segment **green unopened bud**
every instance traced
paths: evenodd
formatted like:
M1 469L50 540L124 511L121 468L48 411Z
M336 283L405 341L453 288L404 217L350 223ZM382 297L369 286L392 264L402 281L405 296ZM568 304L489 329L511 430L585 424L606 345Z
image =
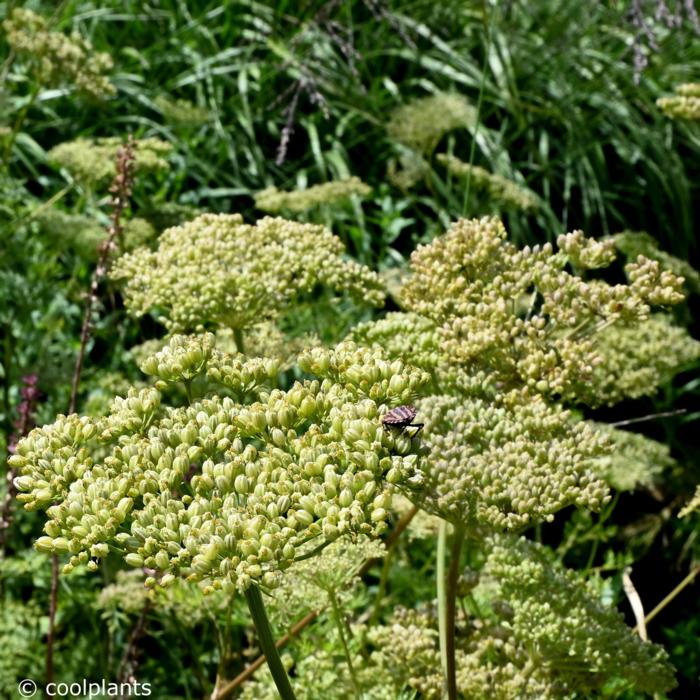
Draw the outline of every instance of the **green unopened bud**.
M136 553L129 553L124 557L126 562L129 566L141 568L144 564L143 557Z

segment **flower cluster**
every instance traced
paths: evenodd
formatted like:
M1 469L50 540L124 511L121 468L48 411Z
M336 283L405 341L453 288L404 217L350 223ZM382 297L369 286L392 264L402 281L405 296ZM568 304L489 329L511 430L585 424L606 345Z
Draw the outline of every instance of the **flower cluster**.
M490 528L512 530L543 520L550 521L558 510L572 504L595 510L599 510L609 497L607 488L595 471L594 460L608 452L608 442L594 429L584 422L572 423L569 412L549 405L540 397L524 389L499 394L489 400L456 396L434 396L418 401L421 420L425 420L425 443L429 453L420 472L419 489L413 490L411 481L405 487L411 499L422 507L452 523L465 525L474 529L482 524Z
M101 590L96 603L96 607L101 610L111 612L119 611L127 615L140 615L144 609L152 603L155 598L156 591L143 585L145 577L142 571L136 570L126 570L118 571L114 582L106 586Z
M362 535L354 541L349 536L338 539L312 558L302 560L293 564L284 574L270 601L269 609L273 619L288 627L310 612L326 609L334 604L344 608L345 599L360 582L358 573L363 565L369 560L382 557L386 551L382 544Z
M102 99L115 93L115 89L106 75L112 68L112 59L108 54L93 51L91 44L75 32L68 36L60 32L50 31L44 18L30 10L19 7L13 10L11 14L3 23L8 45L20 56L27 61L28 65L36 80L44 87L58 87L67 83L72 84L81 92L92 98Z
M676 95L657 99L656 104L665 115L673 119L700 120L700 83L688 83L679 85L675 89Z
M96 602L96 607L104 612L115 614L121 618L124 614L134 616L140 615L145 609L150 608L161 615L161 619L166 624L171 620L177 620L177 625L189 628L211 621L212 613L225 615L230 609L231 601L221 592L205 597L198 585L178 579L169 587L148 588L144 584L146 576L143 571L131 569L117 572L115 581L101 590Z
M626 398L637 398L654 394L660 385L668 381L682 367L700 358L700 342L692 338L685 329L675 324L671 315L658 313L639 323L610 325L598 332L595 341L595 352L602 359L595 366L586 384L578 387L576 391L577 398L586 404L595 406L603 404L612 405Z
M421 155L413 151L407 150L395 158L391 158L388 163L387 168L387 180L396 187L404 191L410 189L427 176L430 171L430 165Z
M108 232L96 219L82 214L70 214L55 207L51 207L39 212L36 217L42 232L62 247L75 250L78 255L87 259L93 259L97 257L100 244L106 239ZM156 236L156 232L149 222L142 218L136 217L123 222L122 245L125 252L150 243Z
M157 238L157 233L155 229L149 221L140 217L134 217L124 222L122 227L121 242L116 242L121 244L122 251L130 251L143 246L151 244Z
M107 138L89 139L82 138L60 144L51 149L48 154L49 161L64 169L77 181L93 187L112 180L116 175L115 166L117 152L123 144L119 137L105 137ZM133 166L136 172L154 172L166 170L170 167L164 157L172 150L172 146L166 142L156 138L145 138L134 141L135 162Z
M432 153L442 137L450 131L461 128L472 129L476 123L476 110L462 95L451 93L437 93L430 96L414 100L395 109L390 116L387 126L387 131L391 137L418 152L427 155Z
M255 198L255 206L262 211L276 213L281 211L296 212L303 212L325 204L331 204L354 196L365 197L371 193L371 188L355 176L350 177L313 186L303 190L281 191L273 186L256 193Z
M391 357L399 357L424 370L433 373L441 362L439 350L439 335L437 325L427 317L412 313L392 312L381 319L360 324L353 329L351 336L356 342L371 346L381 346Z
M536 210L540 205L540 201L534 193L525 187L497 174L492 173L482 167L471 165L462 161L456 157L448 154L437 154L436 159L453 175L460 178L470 177L471 184L477 192L481 192L493 203L505 207L528 212Z
M671 456L669 446L634 432L619 429L603 423L593 423L594 427L607 437L613 446L610 453L596 460L597 471L609 485L618 491L631 491L639 488L650 487L662 472L678 465Z
M350 675L347 664L338 661L343 652L337 632L324 630L323 638L324 646L319 645L317 639L305 645L304 652L296 661L291 655L282 655L282 661L288 673L294 673L294 689L296 700L345 700L356 697L359 685L362 700L395 700L400 697L401 688L394 685L391 669L368 663L366 659L358 653L353 655L354 678ZM253 680L244 686L239 700L279 700L279 694L273 682L267 664L256 672ZM357 630L358 637L364 631L363 627Z
M109 414L115 396L126 395L130 388L141 390L147 386L142 382L132 383L126 375L116 372L102 372L90 385L90 389L84 403L84 414L95 417Z
M527 658L527 650L515 648L507 630L489 620L475 619L467 623L462 614L458 616L459 638L455 653L457 686L460 698L493 698L497 700L556 700L563 696L555 693L544 669L538 669L535 661ZM440 700L443 696L443 678L438 647L437 621L430 610L406 610L398 607L387 624L369 630L368 637L378 648L370 658L378 667L388 669L398 689L409 688L428 700Z
M140 362L139 367L144 373L156 379L155 387L160 390L164 389L168 384L181 383L191 392L192 383L200 376L209 383L215 384L232 392L242 400L247 396L255 394L259 387L271 382L276 378L279 370L277 362L271 358L249 358L239 353L233 354L221 351L215 347L216 342L214 334L207 334L189 336L177 335L171 337L166 345L152 355Z
M430 318L439 326L439 349L452 365L465 370L470 378L485 372L493 386L526 386L536 392L575 401L590 397L587 386L603 359L595 348L599 331L612 326L638 327L649 317L651 306L676 303L682 299L682 280L642 255L626 267L631 283L612 285L598 279L587 281L565 269L569 266L599 267L610 261L611 243L590 241L579 232L559 237L559 252L554 252L550 244L519 249L508 243L502 223L494 218L459 221L447 233L426 246L419 247L411 257L411 274L401 293L402 304L410 311Z
M374 272L354 261L343 259L343 243L324 227L267 217L252 225L245 224L240 215L219 215L205 214L184 225L166 230L160 237L157 250L140 249L117 260L112 269L112 278L125 280L125 303L132 314L140 316L155 308L164 313L163 323L172 331L192 330L202 326L221 325L236 329L244 329L267 319L274 319L302 295L310 293L320 285L339 293L347 293L358 299L374 305L383 304L384 294L379 278Z
M275 323L269 321L252 326L246 330L245 343L245 351L248 356L263 357L269 360L274 360L282 371L290 369L296 362L298 356L307 349L320 345L320 341L317 336L313 334L291 337L282 332ZM216 330L217 346L225 350L232 351L236 348L234 335L232 329L222 328Z
M161 113L166 121L176 126L183 127L197 127L207 122L210 118L210 114L206 109L199 107L188 100L171 98L165 95L160 95L154 99L154 105Z
M42 231L48 238L52 239L63 248L75 250L80 256L89 259L93 259L97 257L98 248L106 236L106 231L94 218L84 215L67 213L55 207L45 209L37 214L36 219Z
M295 383L287 392L255 384L260 361L244 362L215 350L208 335L200 342L174 336L167 350L144 362L146 371L158 377L156 386L115 399L109 416L96 419L60 415L54 424L35 429L19 443L11 464L22 474L14 481L28 509L47 509L46 535L36 541L38 550L71 555L66 571L83 562L93 569L111 546L122 552L129 565L155 569L159 584L170 585L178 575L200 583L205 590L243 591L254 582L270 589L279 583L279 573L309 549L348 534L376 535L386 527L394 483L401 483L415 473L418 457L414 443L406 434L382 426L381 416L390 406L406 403L426 379L424 373L347 342L332 350L311 349L300 361L301 368L320 377ZM196 372L245 397L244 404L219 394L177 408L163 404L159 382L194 381Z
M631 633L620 613L601 604L596 598L594 591L573 573L555 563L545 547L521 538L496 538L482 574L482 579L496 581L499 590L498 594L505 604L492 605L493 611L500 620L504 635L503 647L513 646L527 649L527 655L541 671L549 675L552 687L558 692L553 697L567 697L574 692L589 697L611 679L620 679L630 688L649 694L666 692L676 684L663 647L643 641Z
M636 259L640 255L659 262L663 270L667 270L678 276L683 277L689 290L696 293L700 293L700 273L691 266L688 262L659 249L656 240L646 232L638 231L624 231L612 236L616 248L620 251L629 259Z
M397 689L409 688L427 700L440 700L443 696L444 679L441 668L438 644L438 633L428 613L424 611L399 608L394 611L389 624L368 629L368 640L377 647L371 658L372 663L380 668L386 668L392 675ZM458 663L463 655L458 651L457 655Z

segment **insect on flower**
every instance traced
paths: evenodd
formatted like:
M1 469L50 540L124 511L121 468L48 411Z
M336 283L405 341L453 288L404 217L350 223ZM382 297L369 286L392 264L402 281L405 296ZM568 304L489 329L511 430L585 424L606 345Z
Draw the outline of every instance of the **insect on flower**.
M415 437L425 424L421 423L412 423L417 414L417 410L414 406L403 405L390 410L382 418L382 423L387 426L402 429L410 427L417 428L411 437Z

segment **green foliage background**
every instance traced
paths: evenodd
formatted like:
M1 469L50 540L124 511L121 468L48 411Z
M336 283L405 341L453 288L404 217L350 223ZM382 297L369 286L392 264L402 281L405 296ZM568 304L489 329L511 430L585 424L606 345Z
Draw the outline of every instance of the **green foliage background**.
M254 194L270 185L289 190L356 175L373 189L368 198L316 209L297 218L328 224L358 261L388 275L405 265L413 248L438 236L456 217L500 213L514 242L533 245L575 228L598 237L626 230L646 230L662 249L698 267L697 223L700 188L700 125L667 119L654 103L679 83L700 80L700 39L689 21L678 28L655 24L656 48L649 48L649 63L636 82L633 61L634 32L627 2L582 3L563 0L516 0L493 3L413 0L324 2L316 1L155 2L66 0L60 3L21 3L51 19L53 29L78 32L112 57L115 95L101 102L79 100L67 86L41 90L23 122L0 180L0 325L3 383L0 411L5 443L13 428L22 375L32 372L40 377L39 425L67 409L73 362L78 349L83 298L94 264L94 244L79 241L77 220L51 225L42 216L51 206L104 226L108 211L105 190L75 183L47 155L54 145L80 137L158 137L172 144L169 170L137 179L132 210L159 230L195 211L240 212L249 223L264 214L255 208ZM562 524L546 526L539 535L548 544L570 543L559 551L567 565L609 572L610 596L621 601L621 570L632 562L641 597L650 607L680 580L697 555L697 520L674 517L700 479L697 432L693 427L700 388L697 367L687 367L656 396L597 411L593 417L611 422L680 407L687 413L638 425L637 430L668 444L679 464L656 489L622 494L611 517L574 513ZM140 655L140 674L159 688L158 697L202 697L218 671L231 678L246 663L253 640L242 609L208 611L189 626L185 604L169 617L154 615ZM99 575L61 578L56 667L61 679L113 675L136 619L121 610L95 607L97 592L117 575L110 561ZM42 526L35 514L18 511L0 573L3 619L25 629L29 642L9 637L2 650L22 649L16 669L0 666L0 695L15 685L14 675L41 678L50 566L30 545ZM461 93L478 111L478 127L451 130L425 158L421 179L410 189L395 188L386 176L390 162L409 153L385 129L392 109L438 91ZM117 290L105 284L86 361L81 406L113 394L114 385L142 380L128 349L163 333L153 319L128 320ZM668 697L690 697L699 690L698 600L691 587L651 625L651 638L665 644L678 671L679 689ZM503 209L448 173L434 155L446 152L530 188L543 203L534 213ZM390 560L386 608L431 598L432 547L412 539ZM0 125L11 127L34 87L0 38ZM330 307L320 322L323 340L341 338L354 323L372 315L353 308L337 315ZM348 607L359 610L378 594L380 566L365 576L367 586ZM319 325L312 311L298 314L291 330L299 337ZM696 293L680 314L698 338ZM278 157L286 126L293 129L283 158ZM0 18L18 3L0 3Z

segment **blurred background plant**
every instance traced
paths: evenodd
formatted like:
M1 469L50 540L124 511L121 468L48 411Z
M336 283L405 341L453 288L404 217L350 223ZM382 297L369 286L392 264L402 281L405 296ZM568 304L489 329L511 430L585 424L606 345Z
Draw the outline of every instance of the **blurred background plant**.
M641 253L686 279L687 302L673 310L674 320L653 316L643 340L615 331L606 341L620 380L639 386L642 355L650 384L661 383L661 391L582 413L586 419L622 424L613 436L625 449L600 464L619 493L599 515L566 511L560 522L527 533L553 547L565 565L605 577L598 594L605 603L621 602L629 623L637 622L624 601L622 573L628 564L647 612L683 579L699 558L697 512L676 518L700 480L696 407L700 386L693 351L676 329L683 326L698 338L697 211L700 153L696 84L700 79L700 41L693 3L629 0L611 2L364 0L292 3L282 0L203 1L195 4L69 0L65 2L0 2L0 323L2 452L6 455L19 421L26 376L37 376L36 424L51 422L68 404L72 366L78 349L84 297L108 221L109 183L115 150L129 133L145 146L119 251L157 247L162 230L190 222L203 212L239 213L251 224L272 206L288 218L329 227L356 261L381 272L389 290L388 311L398 309L396 290L415 245L429 242L459 216L500 215L517 245L544 243L573 228L612 240L632 261ZM154 602L136 610L140 581L126 579L109 560L97 576L61 578L55 663L62 679L132 672L157 684L159 697L201 697L220 678L233 678L258 652L243 609L202 601L198 615ZM368 599L376 622L414 630L406 639L420 639L421 669L435 662L433 594L435 528L428 538L400 541L389 557L363 574L363 584L341 601L353 635L346 634L350 660L382 652L364 632ZM29 548L42 527L36 515L16 508L3 540L2 593L3 648L17 650L17 668L0 667L0 694L11 694L17 677L40 677L50 583L45 557ZM78 408L103 416L113 395L144 380L134 359L145 342L157 350L165 343L157 309L135 320L127 315L118 285L106 280L100 288ZM341 338L352 324L377 314L312 296L276 324L251 328L247 338L250 352L275 356L293 377L292 354L308 345ZM321 615L292 647L288 663L318 697L338 666L341 688L354 692L338 627L331 613ZM697 693L698 604L689 586L649 626L650 639L666 644L680 682L677 698ZM414 686L409 676L391 676L377 659L376 672L392 698ZM416 362L430 353L433 329L413 326ZM108 603L102 587L113 586L125 604ZM429 606L418 620L393 610ZM198 594L185 587L178 594L184 606ZM674 376L665 370L685 356L688 360ZM75 621L83 614L90 622L77 635ZM464 596L469 610L485 601ZM217 342L236 342L219 329ZM645 419L681 408L686 413Z

